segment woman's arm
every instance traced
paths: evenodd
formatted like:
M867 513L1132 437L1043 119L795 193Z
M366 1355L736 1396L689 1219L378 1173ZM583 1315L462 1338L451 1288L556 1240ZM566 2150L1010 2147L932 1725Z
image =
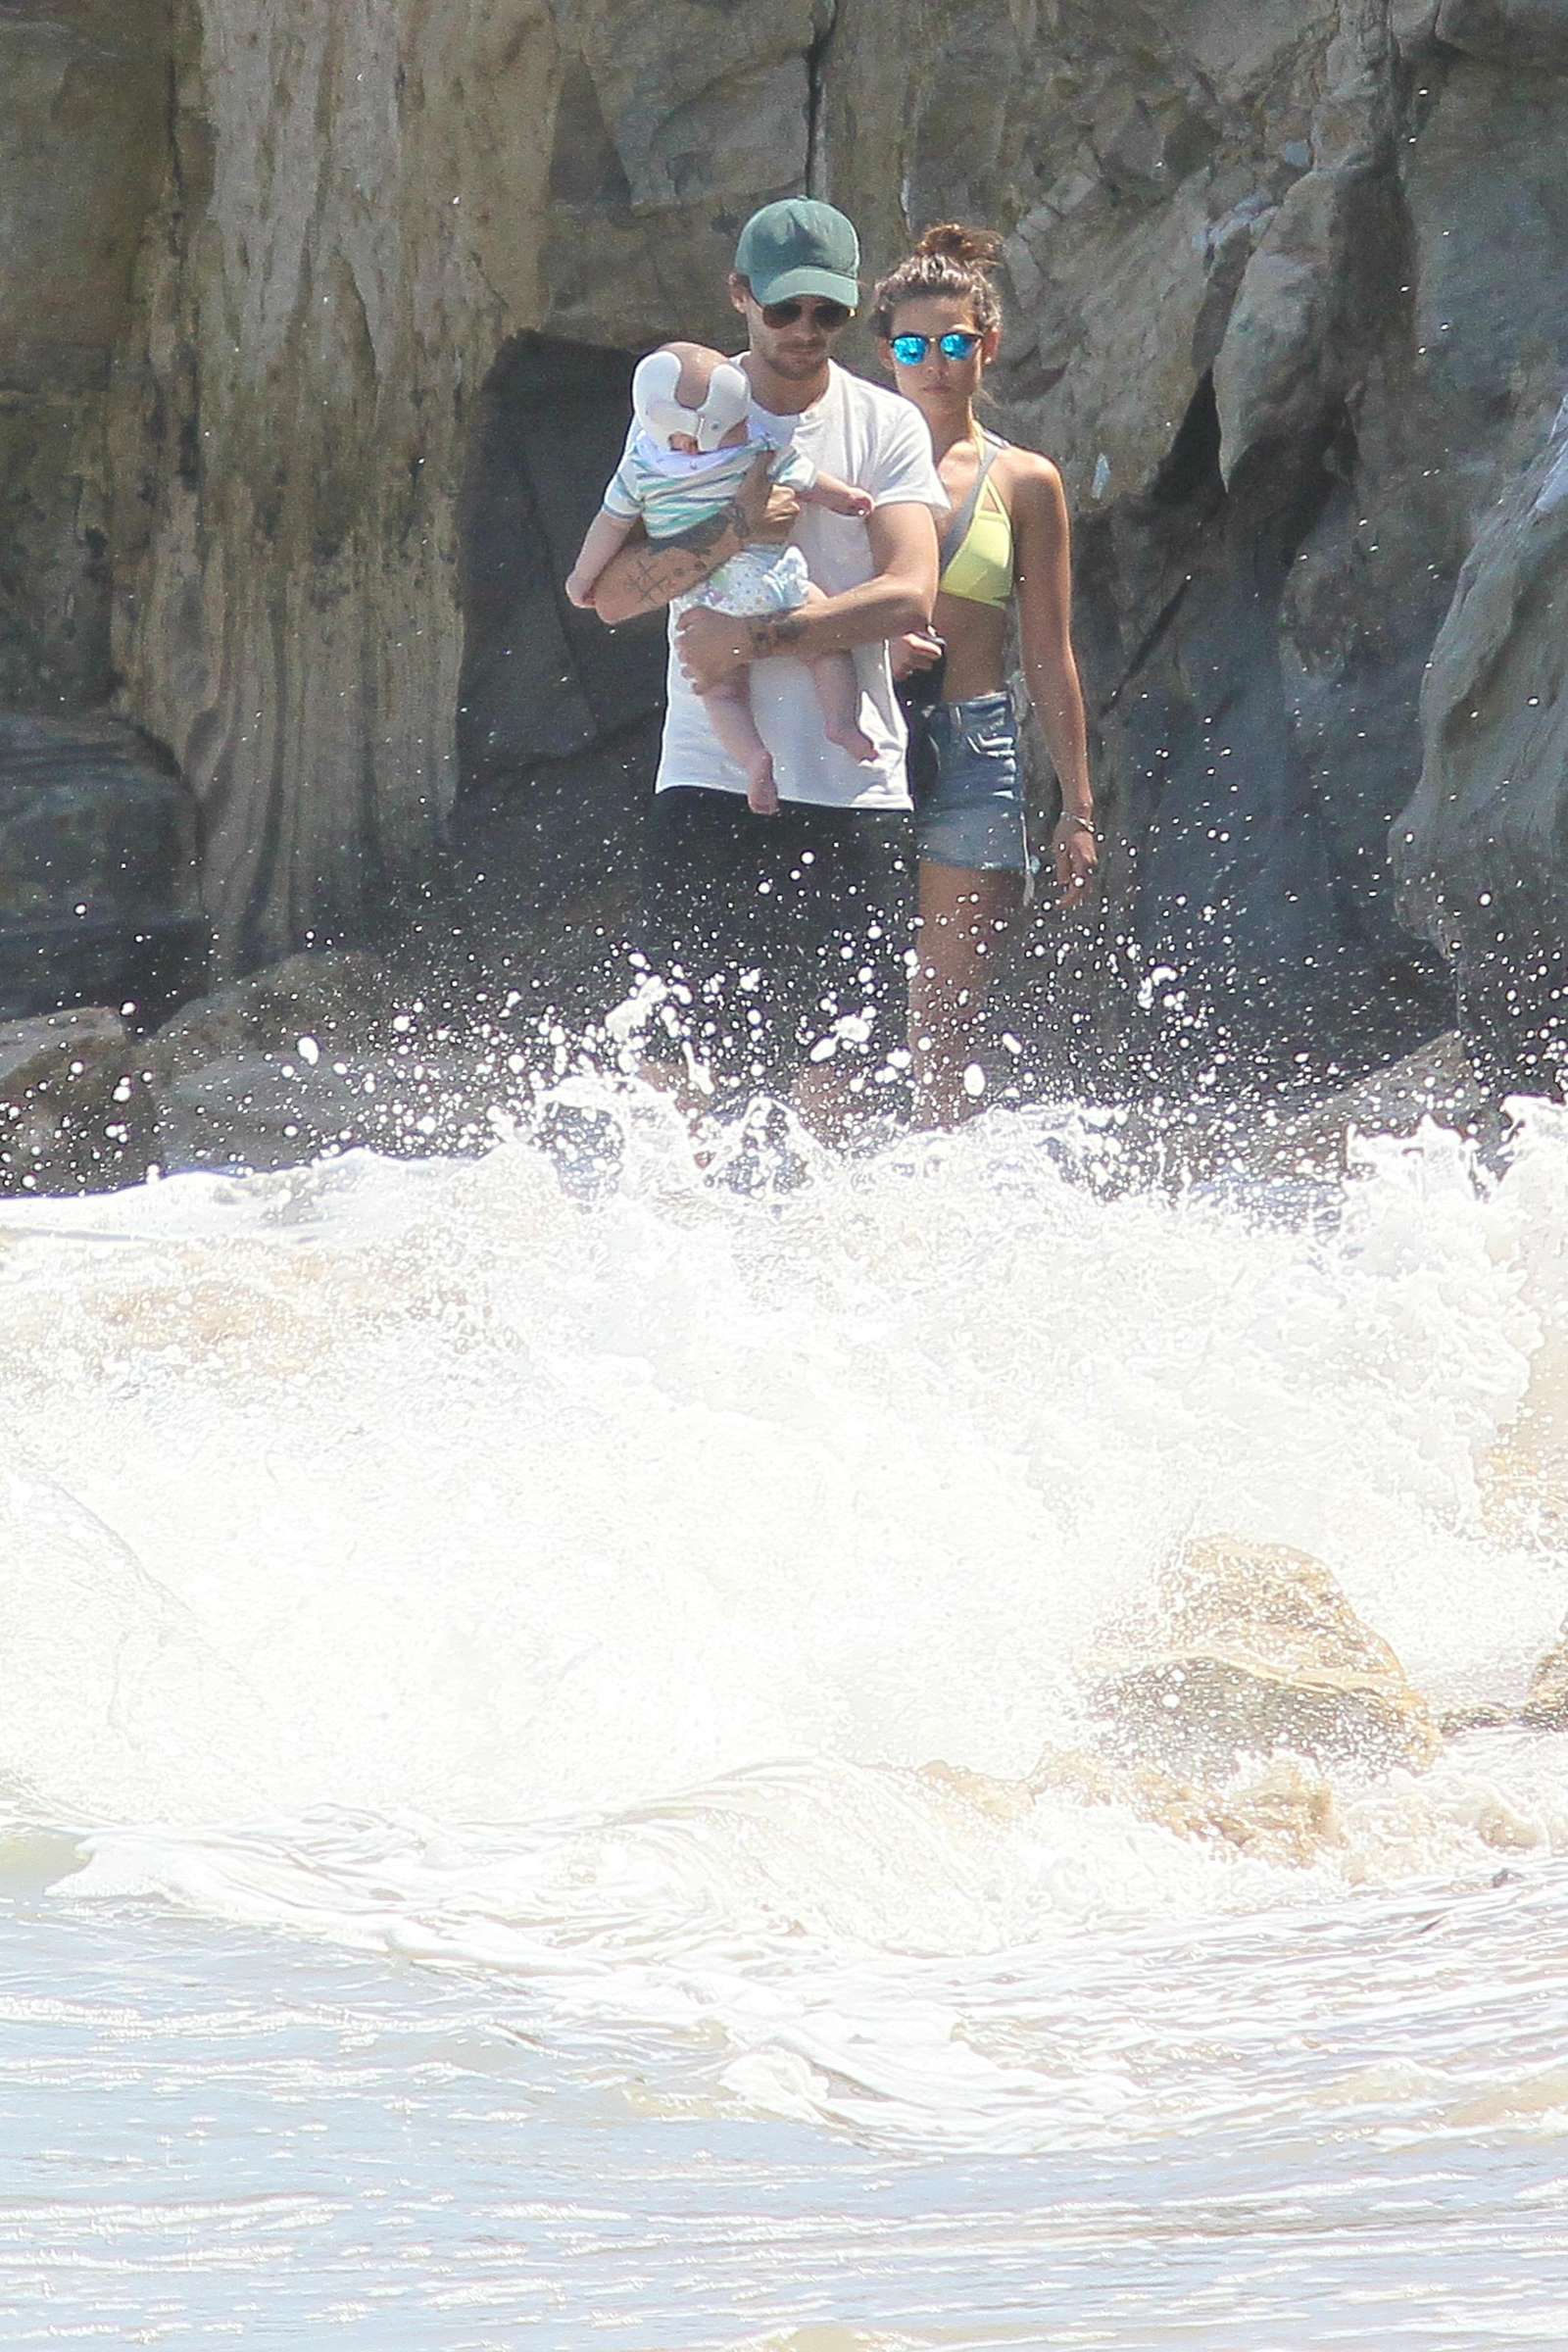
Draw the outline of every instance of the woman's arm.
M1044 731L1062 796L1062 814L1052 846L1063 904L1082 896L1099 862L1083 697L1071 641L1071 549L1067 509L1059 472L1048 460L1035 459L1015 481L1012 515L1015 547L1015 577L1021 655L1031 699Z
M772 452L761 451L731 502L680 535L654 544L638 533L610 561L596 582L592 607L611 627L657 610L701 586L720 564L760 538L786 538L800 508L793 492L774 489L769 480Z

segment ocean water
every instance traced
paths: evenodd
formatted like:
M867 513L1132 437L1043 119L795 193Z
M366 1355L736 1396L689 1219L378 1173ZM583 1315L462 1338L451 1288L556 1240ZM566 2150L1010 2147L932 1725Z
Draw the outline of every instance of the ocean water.
M345 1159L271 1177L177 1176L115 1198L0 1209L0 2345L123 2344L893 2352L895 2347L1407 2347L1443 2352L1568 2341L1568 1737L1520 1727L1464 1732L1424 1768L1256 1761L1198 1819L1149 1805L1097 1762L1096 1680L1148 1620L1159 1571L1187 1540L1220 1534L1310 1551L1437 1709L1519 1699L1568 1609L1568 1122L1533 1108L1500 1173L1441 1133L1363 1148L1342 1188L1122 1184L1114 1129L1066 1112L1023 1111L740 1193L696 1172L656 1105L630 1111L615 1181L575 1190L524 1140L467 1161Z

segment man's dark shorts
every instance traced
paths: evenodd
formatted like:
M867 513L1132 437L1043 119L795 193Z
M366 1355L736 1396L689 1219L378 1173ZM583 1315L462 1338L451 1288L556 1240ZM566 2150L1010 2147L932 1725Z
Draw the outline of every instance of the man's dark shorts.
M678 786L655 795L646 836L642 945L649 966L671 990L664 1034L710 1067L717 1080L782 1092L792 1072L831 1040L833 1054L850 1056L870 1088L905 1045L913 869L912 817L908 811L848 809L786 802L774 817L755 816L742 795ZM662 1052L657 1025L647 1039L650 1052Z

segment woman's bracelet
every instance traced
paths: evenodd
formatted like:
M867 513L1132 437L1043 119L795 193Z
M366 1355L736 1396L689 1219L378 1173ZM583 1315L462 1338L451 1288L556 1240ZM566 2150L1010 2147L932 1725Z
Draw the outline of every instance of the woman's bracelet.
M1080 828L1089 834L1090 838L1098 842L1100 838L1098 830L1092 819L1086 816L1063 811L1063 821L1072 826Z

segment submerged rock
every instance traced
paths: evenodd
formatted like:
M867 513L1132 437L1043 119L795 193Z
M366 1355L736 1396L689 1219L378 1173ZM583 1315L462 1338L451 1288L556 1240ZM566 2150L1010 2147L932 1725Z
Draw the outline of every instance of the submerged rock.
M1220 1537L1189 1543L1163 1578L1152 1612L1158 1642L1097 1684L1090 1699L1109 1752L1120 1757L1205 1776L1226 1773L1241 1759L1284 1750L1322 1763L1382 1767L1429 1762L1437 1745L1436 1726L1426 1700L1412 1688L1393 1650L1358 1618L1328 1570L1309 1555L1288 1547Z
M1568 1625L1557 1642L1538 1664L1533 1674L1528 1696L1520 1716L1522 1723L1535 1728L1568 1729Z
M1568 1730L1568 1622L1564 1623L1558 1640L1534 1668L1525 1699L1519 1704L1485 1700L1449 1711L1443 1719L1442 1728L1446 1737L1481 1730L1521 1728L1542 1731Z
M1152 1766L1114 1761L1090 1750L1048 1748L1026 1780L1009 1781L938 1762L921 1769L927 1784L997 1821L1023 1819L1042 1797L1060 1796L1083 1804L1114 1806L1178 1837L1228 1847L1243 1855L1288 1867L1306 1867L1345 1839L1332 1787L1291 1759L1276 1759L1258 1773L1232 1779L1224 1788L1212 1788Z
M1148 1765L1119 1764L1080 1751L1047 1751L1028 1779L1031 1794L1078 1793L1091 1802L1120 1804L1143 1819L1182 1837L1227 1845L1241 1854L1286 1866L1304 1867L1345 1840L1334 1792L1328 1782L1288 1758L1275 1759L1257 1773L1233 1777L1220 1788Z

